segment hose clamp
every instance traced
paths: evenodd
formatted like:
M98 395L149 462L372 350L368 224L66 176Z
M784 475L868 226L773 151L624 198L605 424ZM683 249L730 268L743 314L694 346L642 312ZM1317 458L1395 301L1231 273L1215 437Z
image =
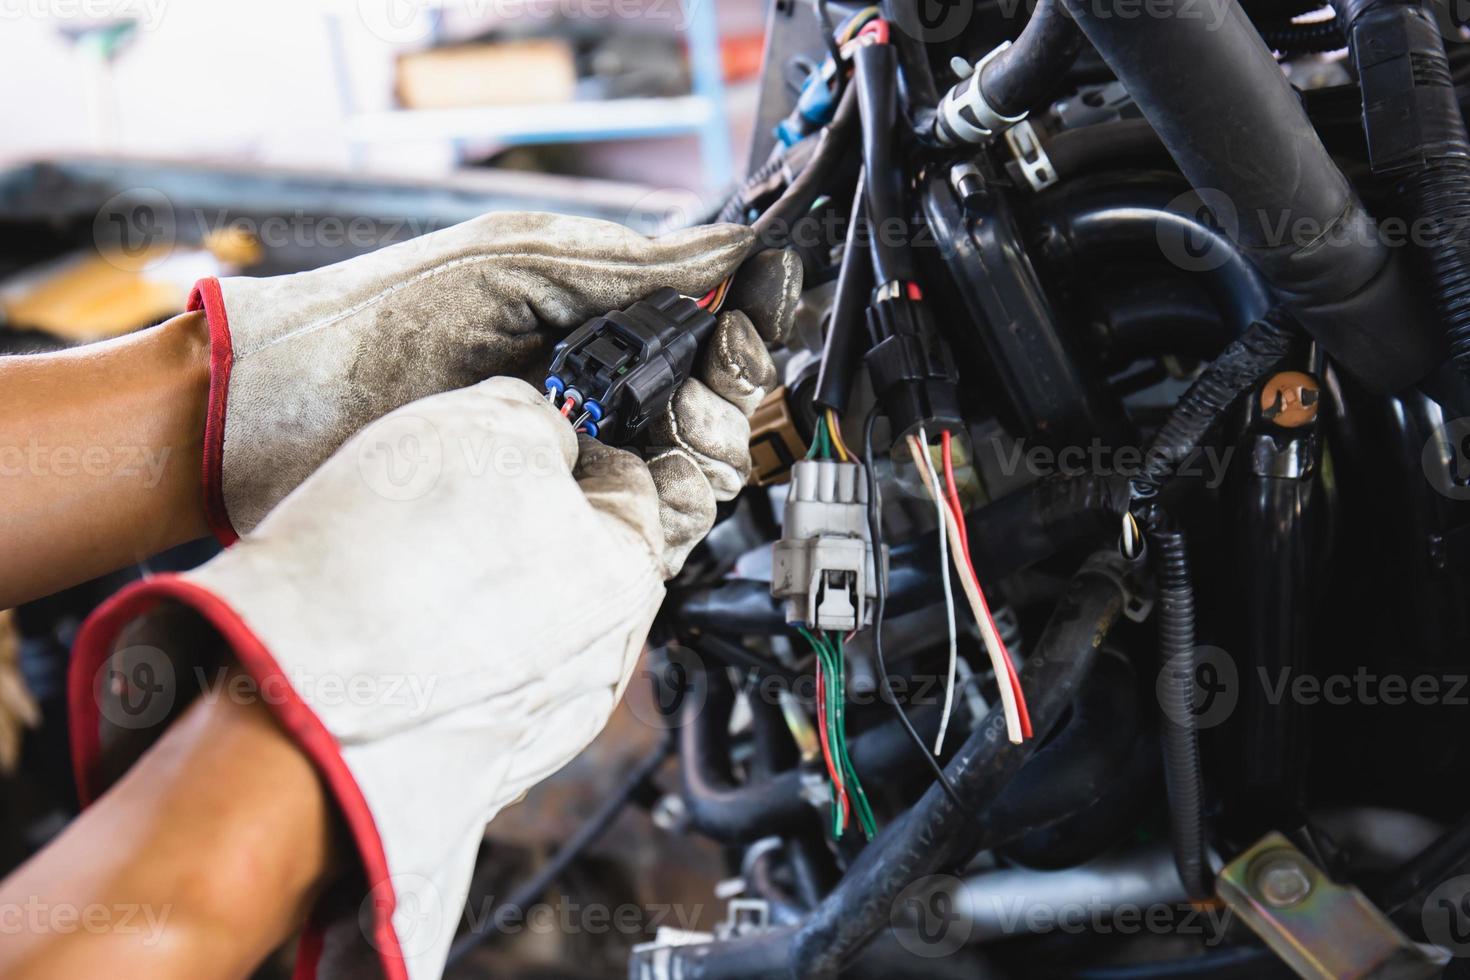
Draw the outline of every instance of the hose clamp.
M1028 113L1011 116L1000 113L986 101L981 84L981 76L987 65L1011 46L1011 41L1005 41L985 55L962 80L945 94L939 105L935 128L938 139L947 146L965 143L979 144L1025 119ZM965 75L963 59L956 59L958 73Z

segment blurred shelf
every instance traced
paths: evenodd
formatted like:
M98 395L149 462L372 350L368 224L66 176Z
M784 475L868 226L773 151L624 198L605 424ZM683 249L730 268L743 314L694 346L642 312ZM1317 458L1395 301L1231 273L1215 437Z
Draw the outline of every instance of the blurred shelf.
M396 141L477 139L507 143L542 143L630 139L701 132L717 120L724 125L721 107L709 97L693 95L679 97L590 100L513 106L452 109L411 110L405 109L356 114L348 121L348 138L363 143Z

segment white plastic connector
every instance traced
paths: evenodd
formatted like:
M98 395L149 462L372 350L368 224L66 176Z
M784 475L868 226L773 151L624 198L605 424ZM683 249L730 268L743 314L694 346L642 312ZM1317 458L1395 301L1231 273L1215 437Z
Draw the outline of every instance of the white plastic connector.
M1006 41L988 53L970 69L961 61L955 67L962 76L960 81L942 97L937 111L935 133L941 143L948 145L972 144L979 145L995 134L1002 132L1026 118L1026 113L1010 116L1000 113L988 103L980 85L981 74L990 62L1009 48L1011 42Z
M782 538L774 545L771 595L784 601L787 622L822 630L852 631L868 623L868 601L876 597L875 563L867 525L867 491L861 464L824 460L803 460L793 466L784 519Z

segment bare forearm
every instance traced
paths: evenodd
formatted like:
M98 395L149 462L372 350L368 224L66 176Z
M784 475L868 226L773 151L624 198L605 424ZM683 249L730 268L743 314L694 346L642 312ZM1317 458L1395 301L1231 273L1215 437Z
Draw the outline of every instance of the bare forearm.
M0 609L15 605L102 574L206 533L200 479L201 451L209 378L209 343L203 315L192 312L132 336L59 353L0 357L0 553L14 559L0 564Z
M333 867L333 816L328 798L309 762L275 723L261 702L245 704L224 697L194 704L125 776L41 853L0 884L0 915L10 920L0 947L0 975L38 978L91 976L224 978L245 976L298 927Z

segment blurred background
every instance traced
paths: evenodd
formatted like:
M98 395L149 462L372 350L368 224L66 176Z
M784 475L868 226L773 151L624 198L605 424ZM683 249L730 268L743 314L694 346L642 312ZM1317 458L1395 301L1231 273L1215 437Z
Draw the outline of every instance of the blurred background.
M0 290L0 354L55 350L139 330L181 312L193 282L208 275L271 275L321 266L493 210L542 209L604 217L651 233L710 214L744 166L755 118L765 7L763 0L348 0L0 0ZM634 802L591 849L538 896L541 917L501 930L450 968L449 976L594 978L624 976L628 948L664 928L715 929L709 895L724 866L717 849L676 833L682 818L666 771L638 785ZM78 625L96 604L132 577L195 565L215 552L213 542L199 542L0 616L0 875L55 836L75 812L66 733L64 685L67 656ZM506 897L533 878L638 761L657 754L664 737L656 708L638 703L648 686L634 683L633 695L592 750L498 819L486 842L466 921L483 927ZM289 949L260 975L289 976Z
M224 4L207 0L9 0L0 7L0 77L13 95L0 106L0 162L83 154L131 156L423 177L444 177L464 168L497 167L604 178L659 187L717 190L732 174L731 144L742 146L754 105L764 6L761 0L305 0Z

